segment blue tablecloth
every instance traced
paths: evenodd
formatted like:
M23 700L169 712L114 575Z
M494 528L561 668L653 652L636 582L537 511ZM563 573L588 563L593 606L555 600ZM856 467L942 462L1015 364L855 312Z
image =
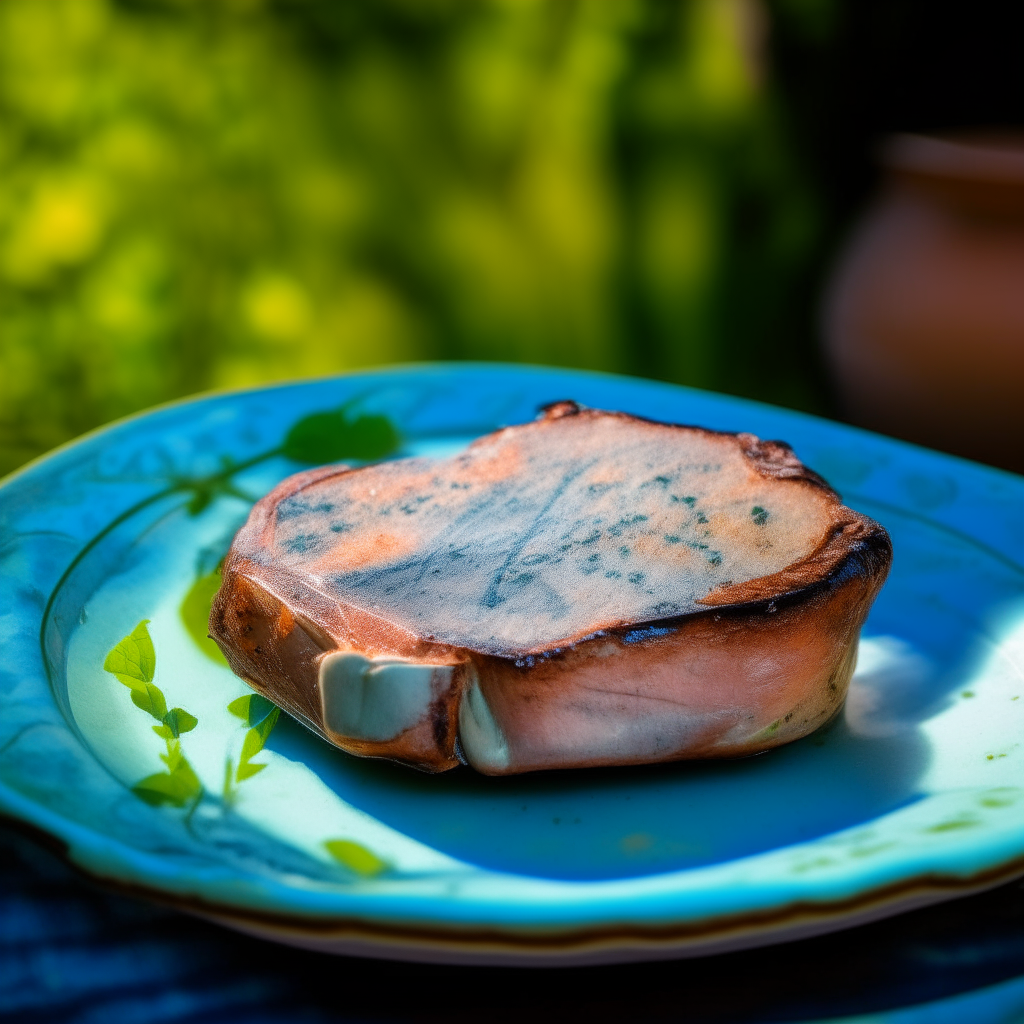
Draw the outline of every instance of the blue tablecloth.
M830 936L715 957L612 967L532 970L440 967L332 957L290 949L248 938L177 912L104 891L76 874L46 849L11 828L0 828L0 1018L6 1022L87 1022L301 1024L308 1022L459 1022L610 1021L685 1021L689 1024L763 1024L865 1015L894 1024L1013 1024L1024 1019L1024 883L1016 882L989 892Z

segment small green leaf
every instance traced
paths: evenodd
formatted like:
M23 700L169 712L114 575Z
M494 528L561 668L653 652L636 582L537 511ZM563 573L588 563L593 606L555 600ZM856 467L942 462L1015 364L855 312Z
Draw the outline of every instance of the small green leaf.
M187 761L182 758L173 770L166 772L153 774L143 779L133 787L133 792L147 803L154 806L166 804L181 807L198 797L202 791L202 785Z
M189 798L196 796L202 789L202 785L190 764L185 758L181 758L177 766L171 770L171 775L189 796Z
M208 636L210 615L212 602L221 584L221 575L219 570L215 570L196 579L182 601L179 610L180 617L189 635L203 653L215 663L225 666L229 665L218 645Z
M167 710L164 696L161 690L152 683L143 683L140 688L133 687L130 694L132 702L138 707L148 713L162 723L167 714Z
M181 708L173 708L163 716L163 723L170 731L173 737L177 738L180 734L192 731L198 723L197 718Z
M162 725L153 726L152 728L155 733L163 739L170 740L174 738L174 734L168 726L161 724Z
M186 507L188 512L192 516L196 516L206 509L211 503L214 496L214 491L212 487L198 485L195 486L193 495Z
M296 461L317 464L328 463L350 458L368 461L382 458L394 451L400 443L399 434L389 419L383 415L367 414L349 418L343 409L314 413L297 421L287 433L282 450L287 457Z
M323 845L331 856L341 864L360 875L367 877L373 877L382 873L389 867L388 863L378 857L371 851L359 843L350 840L340 839L326 840Z
M178 791L169 773L157 773L144 778L132 788L133 792L148 804L158 806L167 803L177 804L179 797Z
M251 763L251 759L261 752L280 715L280 710L269 701L259 695L253 694L238 698L228 705L228 711L249 722L256 718L256 724L248 730L244 738L235 779L239 783L253 776L266 767L266 763Z
M265 743L276 724L280 715L280 709L274 706L270 713L253 726L253 730L259 733L263 744Z
M114 673L119 682L134 691L145 692L146 683L118 673Z
M264 738L261 734L258 729L250 729L246 734L243 744L240 756L240 762L243 764L247 762L261 751L264 745Z
M156 658L152 641L147 628L148 620L141 620L130 635L123 638L108 654L104 662L104 669L118 677L119 681L135 689L133 682L149 683L154 679Z
M271 712L254 727L248 730L244 738L235 779L240 782L256 774L265 767L266 763L251 763L251 759L261 752L270 733L279 718L280 712L278 708L271 705ZM257 696L245 699L250 700L250 709L253 701L264 699Z
M264 769L268 765L265 763L240 763L237 771L236 778L239 783L257 774Z
M227 706L227 710L235 716L247 721L248 717L249 702L251 701L252 695L247 694L237 698L230 702Z
M258 726L273 714L275 723L278 717L274 713L279 711L271 701L259 694L248 694L234 700L227 705L227 710L244 721L251 727Z
M397 449L400 443L400 437L397 430L385 415L360 415L349 422L346 440L347 451L344 456L367 461L383 458Z

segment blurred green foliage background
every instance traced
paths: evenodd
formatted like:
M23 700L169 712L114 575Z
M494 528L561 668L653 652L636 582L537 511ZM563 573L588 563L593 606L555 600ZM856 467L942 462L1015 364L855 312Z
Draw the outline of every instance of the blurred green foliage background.
M0 7L0 473L95 425L155 403L198 391L398 361L446 358L525 361L635 373L820 410L824 403L813 359L813 287L827 231L818 189L795 153L792 118L767 55L772 33L813 46L833 29L829 0L443 0L376 0L364 3L252 0L6 0Z

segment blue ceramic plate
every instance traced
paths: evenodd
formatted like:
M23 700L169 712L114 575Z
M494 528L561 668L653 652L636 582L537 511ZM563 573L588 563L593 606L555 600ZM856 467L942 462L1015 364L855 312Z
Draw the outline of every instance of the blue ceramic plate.
M1000 882L1024 871L1024 568L1024 480L794 412L661 384L574 372L493 366L426 366L215 396L166 407L95 433L22 470L0 486L0 810L59 841L71 862L98 878L281 941L340 952L461 962L611 961L709 952L830 930ZM484 778L464 768L438 777L344 755L248 694L203 635L216 566L254 499L323 449L320 431L363 454L387 441L386 417L402 437L397 454L448 454L483 432L533 418L538 405L562 398L651 417L785 439L855 507L886 525L895 545L894 570L865 627L859 664L844 716L828 729L789 746L749 760Z

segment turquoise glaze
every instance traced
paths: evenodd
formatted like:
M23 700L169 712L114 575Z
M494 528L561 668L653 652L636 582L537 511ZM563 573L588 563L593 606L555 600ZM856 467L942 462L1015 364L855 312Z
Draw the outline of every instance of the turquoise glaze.
M210 397L166 407L89 435L16 473L0 487L0 810L62 841L72 862L95 876L148 891L261 934L322 949L453 961L612 960L712 951L824 930L1024 874L1024 481L1014 476L793 412L657 383L557 370L465 365L415 367ZM498 426L530 420L539 406L563 398L660 419L785 439L855 507L885 524L895 544L892 575L870 615L846 711L831 727L787 747L748 760L486 778L463 768L438 777L345 755L286 718L243 700L249 690L186 628L181 605L215 567L254 499L301 466L274 453L295 421L353 398L365 412L386 414L402 433L402 454L444 455ZM110 662L107 655L144 620L154 664Z

